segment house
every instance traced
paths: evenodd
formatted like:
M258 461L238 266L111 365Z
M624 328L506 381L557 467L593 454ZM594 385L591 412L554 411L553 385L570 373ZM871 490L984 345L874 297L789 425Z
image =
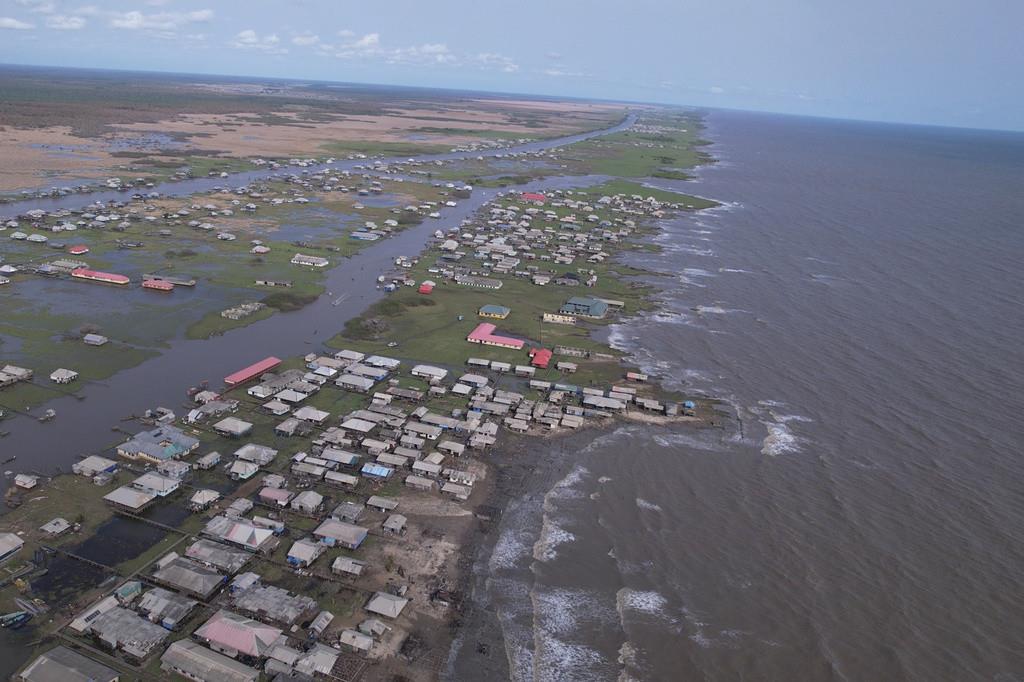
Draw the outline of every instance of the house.
M17 675L16 679L20 682L119 682L122 674L61 644L37 657Z
M349 523L356 523L362 515L365 509L365 505L349 501L346 501L339 504L330 514L331 518Z
M319 537L320 541L329 546L339 546L349 549L358 549L367 536L368 532L365 528L333 519L328 519L321 523L313 532L314 536Z
M281 364L281 359L270 356L262 360L231 374L224 378L224 383L228 386L237 386L247 382L265 373Z
M344 629L339 637L339 643L344 647L357 652L367 652L372 649L374 641L372 637L352 629Z
M404 534L408 518L400 514L390 514L382 525L383 530L386 532L397 535Z
M20 550L23 546L24 542L20 537L13 533L6 532L0 534L0 562L4 561Z
M542 314L542 322L567 325L577 325L577 318L572 315L546 312Z
M332 572L336 574L346 574L360 576L366 567L366 563L344 556L340 556L336 558L331 567Z
M294 543L288 553L286 558L289 564L299 567L309 566L325 551L326 547L321 543L313 541L309 539L300 539Z
M369 636L379 637L383 635L392 628L376 618L369 618L362 621L357 627L359 631Z
M218 516L209 521L202 532L206 535L223 542L243 548L253 552L269 553L280 543L271 529L260 527L244 519L234 519L227 516Z
M425 379L432 382L438 382L444 380L448 374L448 370L430 365L418 364L412 368L411 373L414 376Z
M118 509L132 513L139 513L148 507L153 501L157 499L157 495L135 488L128 486L122 486L104 496L104 501Z
M40 531L50 537L56 537L66 532L72 528L72 524L62 517L56 517L39 528Z
M234 455L239 460L253 463L259 466L265 466L274 460L278 452L277 450L266 446L254 443L247 443L235 451Z
M117 468L117 462L109 459L94 455L91 455L72 465L72 471L76 474L91 478L97 474L114 472Z
M173 426L164 424L152 430L139 433L117 447L118 455L127 459L155 464L168 459L184 457L198 448L200 441L196 438L187 435L179 429Z
M398 596L382 592L376 592L371 598L365 607L367 611L393 619L398 617L410 600Z
M142 661L168 637L169 631L141 617L131 610L116 606L97 616L88 626L88 631L103 645L111 651L122 651L128 658Z
M264 620L270 620L290 626L304 619L305 616L315 611L317 604L313 599L305 596L296 595L276 586L266 586L257 584L243 590L236 590L232 592L235 607L241 611L252 614Z
M258 494L259 500L264 503L280 507L284 507L288 505L294 494L282 488L271 487L264 487Z
M221 457L220 452L213 451L201 457L195 462L195 466L197 469L206 470L212 469L220 463Z
M29 490L35 488L38 484L38 476L30 474L25 474L17 474L14 479L15 486L24 489Z
M487 304L478 309L478 316L482 317L502 320L508 317L511 312L510 308L503 306L491 304Z
M339 472L325 472L324 479L326 483L339 487L350 488L355 488L359 482L359 478L353 475Z
M495 334L496 326L489 323L480 323L467 337L467 341L484 345L488 345L516 350L521 350L525 343L521 340Z
M323 503L323 496L316 492L311 490L306 490L295 496L290 505L293 510L308 514L315 514L320 508Z
M442 485L441 492L463 501L469 498L472 491L471 488L454 483L449 482Z
M255 682L259 679L260 671L246 666L239 662L205 647L198 643L189 639L174 641L161 658L161 669L166 672L173 673L192 680L216 680L220 682Z
M328 419L330 415L328 412L319 410L310 406L304 406L295 411L294 416L295 418L318 425L322 424Z
M369 462L363 465L360 470L361 475L368 478L387 479L394 473L394 469L390 467L375 463Z
M454 279L456 283L461 285L494 290L500 289L504 283L498 279L466 275L457 275Z
M548 366L553 356L553 352L551 350L544 348L535 348L530 350L531 365L537 368L544 369L548 368Z
M147 472L133 481L132 486L147 493L153 494L158 497L165 497L177 491L181 484L181 480L177 478L162 475L155 472Z
M171 552L156 563L157 568L151 575L152 580L193 596L207 602L213 595L226 581L226 577L214 570L205 567L191 560Z
M162 475L180 480L184 480L192 469L192 464L178 460L167 460L157 465L156 470Z
M405 482L406 486L417 490L428 491L432 491L436 485L433 480L413 474L406 477Z
M559 313L564 315L581 316L596 319L604 318L607 313L608 305L603 301L598 299L585 297L572 297L559 309Z
M158 587L150 590L142 595L136 608L140 614L146 617L152 622L160 625L168 630L176 630L181 623L185 621L198 605L197 601L187 598L165 589Z
M255 464L251 462L239 461L235 461L229 469L229 475L234 480L247 480L253 476L259 471L259 467Z
M101 346L107 343L110 340L105 336L91 333L83 335L83 343L92 346Z
M335 616L329 611L323 609L310 624L308 629L310 633L318 637L322 636L322 635L334 620Z
M368 393L373 387L376 382L369 378L346 373L344 374L335 381L335 385L343 389L361 393Z
M366 505L383 512L389 512L397 508L399 503L397 499L375 495L374 495L367 499Z
M326 266L329 264L329 260L324 258L296 253L291 260L291 264L321 268Z
M233 658L244 656L250 659L262 660L267 657L270 650L284 639L279 629L233 612L222 609L195 631L194 638L205 643L212 649Z
M78 378L79 374L75 371L63 368L59 368L50 374L50 380L59 384L68 384Z
M196 562L216 569L230 575L237 573L251 559L253 555L249 552L206 539L199 539L187 547L185 551L186 556Z
M465 445L449 440L443 440L438 443L437 446L438 451L447 454L459 456L463 454L465 450Z

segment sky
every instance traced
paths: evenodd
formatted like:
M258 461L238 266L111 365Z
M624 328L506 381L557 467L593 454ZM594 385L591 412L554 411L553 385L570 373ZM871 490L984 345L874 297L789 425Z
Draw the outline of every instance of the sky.
M744 109L833 117L1024 131L1024 0L645 0L519 0L515 2L448 0L82 0L0 0L0 63L48 65L276 77L466 89Z

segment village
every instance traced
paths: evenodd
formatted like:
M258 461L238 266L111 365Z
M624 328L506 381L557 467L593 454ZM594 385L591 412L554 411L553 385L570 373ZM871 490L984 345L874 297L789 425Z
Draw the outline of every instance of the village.
M20 507L4 519L3 540L7 587L20 609L4 616L10 620L49 619L57 647L43 652L23 670L21 679L33 680L32 671L89 671L94 680L130 673L144 679L169 674L204 680L313 679L355 680L375 666L397 671L408 679L434 679L460 606L459 552L466 536L501 513L487 504L495 454L510 439L554 436L619 417L658 423L708 420L709 405L664 393L649 376L622 367L614 353L592 338L591 330L642 308L648 287L628 284L610 266L614 254L634 247L667 212L688 209L685 198L673 203L640 194L604 194L598 191L503 192L456 228L437 231L428 249L418 257L396 259L395 270L378 278L392 293L319 351L294 359L265 358L224 376L224 390L196 389L182 415L167 407L147 411L147 426L103 454L91 455L74 464L74 473L52 479L24 474L14 483ZM116 519L160 527L162 538L135 560L113 566L75 555L75 539ZM56 611L32 593L32 576L47 564L47 556L96 563L107 580L76 598L77 609ZM79 518L47 517L48 504L34 510L32 500L64 484L100 500ZM171 508L182 510L167 527L152 518ZM449 317L445 325L432 325L433 314ZM24 368L0 369L15 380Z

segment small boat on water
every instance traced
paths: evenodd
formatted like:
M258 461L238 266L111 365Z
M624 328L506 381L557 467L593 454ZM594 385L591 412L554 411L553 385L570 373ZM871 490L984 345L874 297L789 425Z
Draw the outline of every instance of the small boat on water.
M0 628L17 629L26 623L32 618L32 614L26 611L17 611L0 616Z
M38 419L39 422L46 422L51 420L55 418L56 414L55 410L51 409L47 409Z

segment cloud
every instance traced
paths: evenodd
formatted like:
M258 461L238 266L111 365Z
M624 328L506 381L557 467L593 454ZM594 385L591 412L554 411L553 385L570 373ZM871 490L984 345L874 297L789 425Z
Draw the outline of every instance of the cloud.
M346 60L373 60L392 65L437 66L455 67L466 66L512 73L517 72L520 67L514 60L501 54L484 52L466 56L455 53L445 42L428 42L411 46L391 47L385 44L380 33L371 32L358 37L350 31L344 30L337 33L345 39L339 44L329 44L321 43L316 45L316 54L327 57L333 57Z
M569 71L551 68L543 70L542 73L550 77L560 78L563 77L582 77L586 75L582 72L576 71Z
M46 18L46 27L57 30L81 30L86 24L86 20L79 16L53 15Z
M725 92L725 89L719 86L713 86L708 90L713 94L721 94Z
M495 69L507 73L514 73L519 71L520 67L513 59L504 55L496 53L478 53L473 60L481 69Z
M136 11L110 13L110 27L128 30L161 30L166 31L173 30L190 23L206 22L213 19L215 13L210 9L204 9L186 12L163 12L148 14Z
M318 35L307 33L297 35L292 38L291 42L296 45L303 46L315 45L319 43L320 39Z
M380 43L380 33L369 33L358 39L349 46L353 49L371 51L378 47Z
M239 32L229 44L232 48L248 50L277 55L288 53L288 49L280 44L280 38L275 34L271 34L261 37L257 32L252 29L247 29Z
M29 11L33 13L46 14L52 14L56 10L54 3L47 0L16 0L16 3L21 6L29 8Z
M94 5L87 5L78 8L72 11L72 14L82 16L95 16L100 14L100 10Z
M337 32L337 36L344 38L352 38L357 34L353 31L348 29L342 29Z
M8 17L0 17L0 29L21 30L26 30L33 29L35 25Z
M555 51L551 51L546 53L546 57L551 60L561 60L564 56L560 53Z

